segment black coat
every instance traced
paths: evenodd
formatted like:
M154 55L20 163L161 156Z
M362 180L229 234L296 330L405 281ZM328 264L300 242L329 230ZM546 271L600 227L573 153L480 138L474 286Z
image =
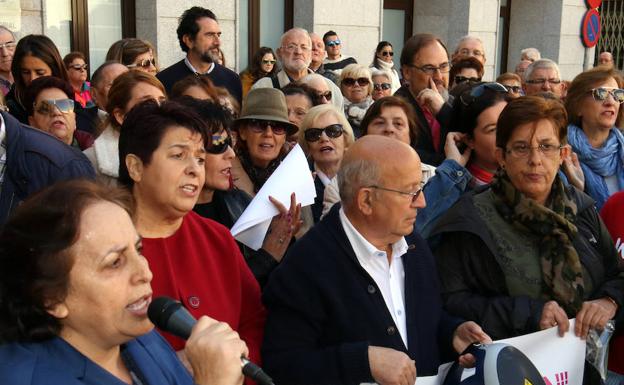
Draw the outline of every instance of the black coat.
M293 246L281 264L273 273L263 295L263 300L268 312L262 353L264 367L278 384L358 384L362 382L373 382L368 361L368 346L382 346L404 352L415 360L419 376L435 375L442 358L452 359L451 344L454 331L462 321L448 316L442 308L434 259L423 239L416 234L406 237L410 249L402 258L405 272L405 297L406 319L409 350L405 345L387 308L381 292L374 281L359 263L340 222L339 205L335 205L329 213Z

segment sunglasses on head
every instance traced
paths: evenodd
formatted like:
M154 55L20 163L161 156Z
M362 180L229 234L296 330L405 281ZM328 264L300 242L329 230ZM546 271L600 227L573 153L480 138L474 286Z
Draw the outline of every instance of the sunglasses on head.
M391 84L389 83L382 83L378 84L374 84L373 86L374 90L379 91L383 90L387 90L391 88Z
M467 96L465 93L460 96L460 100L463 105L467 107L484 94L486 90L503 93L508 93L508 89L500 83L494 82L487 82L479 85L473 88Z
M79 64L72 64L74 65L70 65L69 68L72 69L79 71L82 70L86 70L88 69L88 65L86 64L81 65Z
M135 68L137 67L148 68L151 66L156 66L156 63L154 58L150 58L152 59L144 59L140 61L137 63L126 65L127 68Z
M368 78L362 77L357 79L351 78L344 78L341 83L345 85L350 87L355 85L356 83L360 86L365 86L369 85L370 82Z
M336 138L340 137L343 133L343 126L340 124L333 124L322 128L310 128L305 131L304 135L306 142L314 142L318 141L321 137L323 132L330 138Z
M602 101L606 100L609 94L610 94L617 103L624 103L624 89L616 88L599 87L590 90L593 98L597 101Z
M224 130L217 134L213 134L210 148L206 150L210 154L216 155L225 153L229 147L232 147L232 138L229 130Z
M336 39L336 40L326 42L325 44L329 47L332 47L337 46L341 44L341 40L340 39Z
M251 119L247 121L247 125L250 130L256 133L262 133L270 127L274 135L283 135L287 133L287 128L285 124L281 122L267 120Z
M50 115L54 113L55 108L64 113L68 113L74 111L74 101L71 99L51 99L47 100L43 100L38 103L34 105L36 112L45 115Z
M481 81L481 78L479 77L468 77L460 75L456 75L454 78L454 84L461 84L466 82L477 83Z
M275 64L276 62L276 60L264 60L263 58L262 63L262 64L267 65L271 64Z
M381 55L385 57L388 56L393 57L394 53L393 51L385 51L381 52Z

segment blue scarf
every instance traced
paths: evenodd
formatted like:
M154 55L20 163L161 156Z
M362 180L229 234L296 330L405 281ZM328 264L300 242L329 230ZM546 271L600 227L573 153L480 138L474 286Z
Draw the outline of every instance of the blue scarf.
M585 190L591 197L595 199L598 210L603 206L609 196L609 192L604 178L610 176L616 175L618 183L619 190L624 189L624 137L616 127L611 128L607 139L601 148L593 148L590 144L587 137L582 129L572 124L568 125L568 141L578 156L585 178Z

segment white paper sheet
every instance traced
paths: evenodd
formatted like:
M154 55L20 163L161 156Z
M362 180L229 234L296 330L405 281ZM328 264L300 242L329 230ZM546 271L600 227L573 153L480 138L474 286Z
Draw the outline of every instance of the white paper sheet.
M275 198L287 208L290 206L290 196L294 191L298 203L303 207L313 204L316 194L314 183L305 155L300 146L296 145L269 178L231 229L231 233L236 239L254 250L260 249L272 219L279 212L269 200L269 196Z

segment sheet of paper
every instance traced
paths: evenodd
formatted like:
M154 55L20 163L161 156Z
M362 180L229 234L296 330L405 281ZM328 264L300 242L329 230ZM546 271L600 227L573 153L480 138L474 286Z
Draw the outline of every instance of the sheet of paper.
M298 203L301 203L302 207L313 204L316 194L314 183L305 155L300 146L296 145L289 153L269 178L231 229L231 233L237 240L255 250L261 247L271 221L279 212L269 200L270 195L283 204L287 209L290 205L290 196L294 191Z

